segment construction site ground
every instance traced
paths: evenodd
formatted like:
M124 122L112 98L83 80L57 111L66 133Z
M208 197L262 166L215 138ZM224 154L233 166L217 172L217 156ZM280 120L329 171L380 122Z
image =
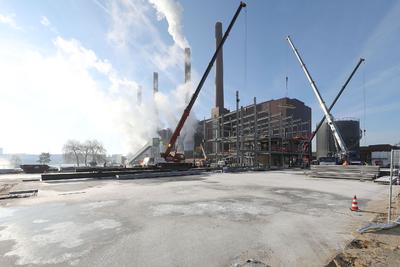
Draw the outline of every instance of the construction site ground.
M399 251L389 240L397 243L399 229L373 234L358 235L355 230L373 220L386 207L388 186L353 180L309 178L301 171L280 171L236 173L216 173L183 177L131 180L87 180L83 181L23 182L18 175L0 176L0 193L5 194L7 190L39 189L38 195L29 198L7 199L0 200L0 266L37 265L62 266L323 266L342 253L350 253L363 259L368 250L376 248L376 258L389 257L398 257ZM350 212L352 198L356 193L360 208L365 212ZM395 196L399 193L399 187L394 187ZM354 249L359 244L368 248ZM26 175L22 178L36 178ZM386 254L380 254L383 248Z
M327 267L349 266L364 267L374 266L379 267L384 267L388 266L392 267L396 267L400 266L400 226L394 228L360 234L356 234L353 240L345 246L345 248L334 257L329 263ZM387 223L388 200L382 200L370 204L369 208L377 213L372 221L373 223L382 224ZM392 219L395 220L400 216L400 195L397 189L397 194L394 198L392 214Z

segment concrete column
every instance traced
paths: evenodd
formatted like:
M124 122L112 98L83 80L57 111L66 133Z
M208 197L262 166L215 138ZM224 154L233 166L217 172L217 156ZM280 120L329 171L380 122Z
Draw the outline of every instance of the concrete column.
M225 135L224 130L224 114L221 114L221 122L220 133L220 137L221 143L220 141L221 146L221 150L220 150L223 158L224 156L224 139Z
M206 136L206 119L204 116L203 125L203 141L204 147L207 139ZM205 150L205 147L204 148Z
M239 164L239 130L239 104L240 100L239 97L239 93L240 92L236 91L236 159L237 159L236 163Z
M254 162L254 166L257 162L257 145L258 141L257 137L258 125L257 119L258 120L257 108L256 97L254 97Z
M282 148L283 150L283 143L284 137L282 123L282 110L280 111L279 122L279 131L280 141L281 157L281 162L283 168L284 166L284 156Z
M269 160L268 162L269 166L269 170L271 167L272 157L271 140L272 131L271 118L271 104L272 103L268 102L268 142Z
M244 151L243 153L244 147L244 110L243 106L241 106L241 109L240 116L241 114L240 123L241 132L240 130L241 140L240 148L241 152L241 165L244 165Z
M215 118L214 120L213 118L213 128L215 132L214 133L214 138L215 154L215 160L218 161L219 147L218 149L219 142L218 144L218 139L219 133L218 135L219 125L219 118Z

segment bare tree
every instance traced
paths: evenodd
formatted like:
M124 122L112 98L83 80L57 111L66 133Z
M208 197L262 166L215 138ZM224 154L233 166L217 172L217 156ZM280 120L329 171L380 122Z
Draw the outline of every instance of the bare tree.
M88 140L83 143L76 140L68 140L64 147L63 146L64 157L67 161L71 161L76 162L77 166L82 162L87 166L90 165L97 165L97 162L101 162L105 160L105 156L106 150L100 142L94 139L95 140Z
M17 155L13 155L10 160L11 165L15 168L21 167L20 166L22 162L21 158L19 158L21 157Z
M39 156L38 162L41 164L46 164L50 163L51 159L50 153L48 153L42 152Z
M96 165L97 165L97 162L104 161L105 157L106 150L102 144L98 141L96 140L92 140L87 142L90 145L89 148L90 153L91 157L91 164Z
M83 156L85 166L88 166L88 158L90 154L92 145L92 141L88 140L86 142L81 145L81 149Z
M72 159L77 163L75 164L79 167L80 162L80 158L82 158L82 145L79 141L75 140L68 140L64 146L63 147L64 158L67 160L72 160Z

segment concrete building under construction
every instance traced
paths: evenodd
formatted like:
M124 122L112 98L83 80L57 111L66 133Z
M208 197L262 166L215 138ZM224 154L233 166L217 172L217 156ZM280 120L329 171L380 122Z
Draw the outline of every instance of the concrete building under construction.
M257 103L255 98L252 104L239 107L240 102L238 92L236 98L236 110L232 111L227 110L224 106L223 61L222 49L217 58L215 66L215 105L211 111L211 117L200 122L197 137L197 145L201 135L203 148L207 158L215 162L222 160L235 164L248 165L279 166L300 164L304 155L304 145L311 133L311 109L298 99L284 98ZM222 40L222 23L216 22L215 28L216 46Z
M266 101L260 103L256 103L243 107L243 106L234 111L228 111L218 116L214 113L212 118L201 121L199 128L203 128L203 135L204 149L208 159L216 161L223 160L242 165L255 165L272 166L293 165L300 164L304 155L304 144L307 142L311 132L311 108L307 106L302 102L296 99L286 98Z
M271 167L275 166L300 165L303 161L303 157L307 156L304 147L308 142L311 132L311 108L305 105L302 101L286 97L274 100L264 101L257 103L255 97L253 103L241 107L238 92L236 99L236 109L232 111L225 108L224 103L223 55L222 47L216 57L215 68L215 104L211 109L211 117L200 121L194 136L194 143L183 145L184 133L180 136L174 148L180 153L184 152L185 158L189 161L206 156L208 160L216 163L222 161L238 165ZM133 165L148 157L159 157L159 148L161 143L161 151L165 151L172 134L171 129L159 129L157 138L153 138L128 161ZM190 48L186 48L185 53L185 83L190 86L191 78ZM223 33L221 21L215 24L215 43L217 47L221 41ZM158 91L158 73L153 73L153 89L155 95ZM185 102L189 101L190 96L185 95Z

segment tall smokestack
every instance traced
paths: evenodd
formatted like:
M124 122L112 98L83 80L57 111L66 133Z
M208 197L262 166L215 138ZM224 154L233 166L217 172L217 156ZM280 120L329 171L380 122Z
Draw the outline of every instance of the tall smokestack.
M142 99L142 87L139 85L137 92L137 101L138 105L141 105Z
M185 48L184 51L184 67L185 83L187 87L188 85L188 89L191 89L191 66L191 52L190 48ZM186 90L185 99L185 104L188 104L190 100L190 90Z
M185 83L187 83L191 81L191 52L190 48L185 48L184 53L185 51Z
M223 50L222 47L216 59L216 67L215 84L216 90L215 107L219 108L219 112L221 113L223 111L224 107L224 95L223 74ZM216 47L218 47L218 46L222 40L223 33L222 30L222 23L218 21L215 25L215 29Z
M158 91L158 72L153 72L153 94L155 95Z

